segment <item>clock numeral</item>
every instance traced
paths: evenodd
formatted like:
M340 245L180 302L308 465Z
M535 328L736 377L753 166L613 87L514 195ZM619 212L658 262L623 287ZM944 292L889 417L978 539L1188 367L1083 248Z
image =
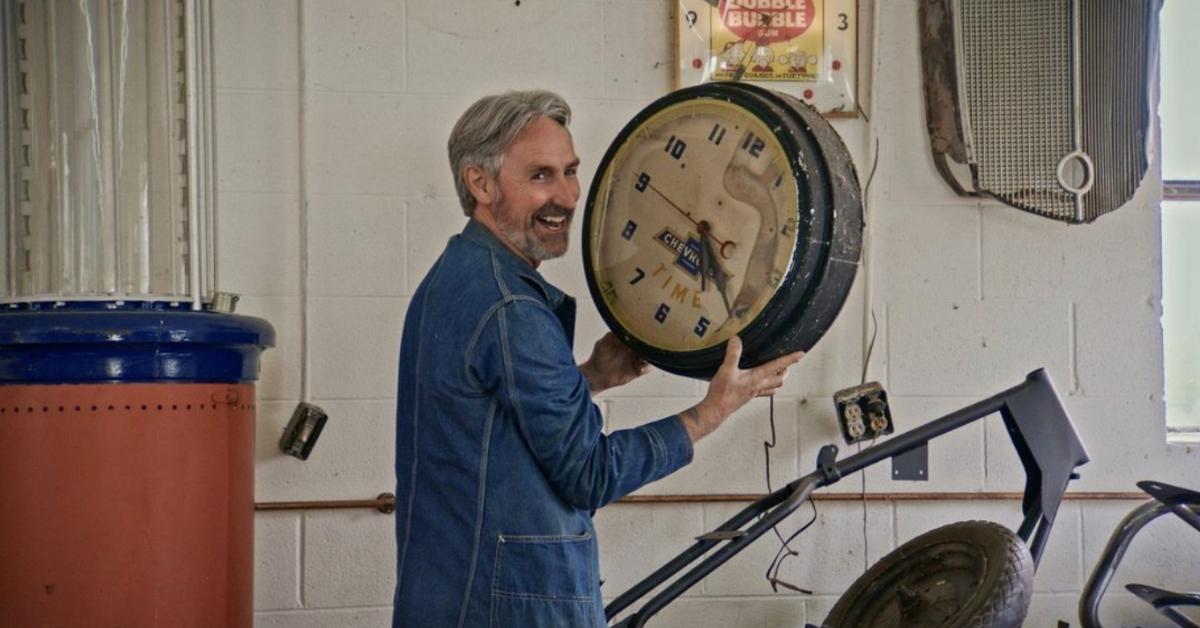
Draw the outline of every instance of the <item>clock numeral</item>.
M639 176L637 181L635 184L635 189L640 192L644 192L649 184L651 179L649 175L643 172Z
M719 145L725 135L726 129L719 124L714 124L714 126L708 137L709 141L716 145Z
M782 236L789 236L795 231L797 224L796 218L790 218L782 225L780 231Z
M773 288L778 287L782 279L782 274L775 270L772 270L770 274L767 281L768 285Z
M752 133L747 133L741 145L741 148L746 150L755 158L759 157L765 147L765 143L763 139L758 137Z
M698 321L694 329L694 332L697 336L702 338L705 334L709 326L710 322L707 318L701 316Z
M784 178L781 174L774 183L772 187L779 188L783 183Z
M605 282L602 289L602 293L611 300L615 298L616 291L615 290L615 286L610 282Z
M678 160L682 157L686 149L686 143L682 140L673 135L671 135L666 145L665 150L667 152L674 158Z
M654 317L657 322L662 323L666 320L670 308L666 303L661 303L656 312Z
M629 220L620 235L626 240L630 240L636 230L638 226L634 221Z
M635 267L636 275L628 284L633 285L640 281L644 278L646 274L644 270L639 267Z

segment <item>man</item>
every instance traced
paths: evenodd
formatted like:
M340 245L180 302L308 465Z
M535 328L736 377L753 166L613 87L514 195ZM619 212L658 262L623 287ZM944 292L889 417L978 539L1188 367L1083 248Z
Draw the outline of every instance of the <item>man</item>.
M539 262L563 255L580 190L566 102L550 92L532 91L485 97L470 107L454 127L447 146L458 195L469 221L462 234L454 237L416 291L406 317L401 347L397 419L397 510L398 577L393 626L419 628L450 626L604 626L592 511L689 463L693 444L754 396L773 394L801 354L792 354L751 370L739 370L740 340L731 339L725 360L699 405L634 429L602 434L603 420L590 396L636 378L647 367L611 333L599 340L589 361L577 366L572 356L575 303L538 274Z

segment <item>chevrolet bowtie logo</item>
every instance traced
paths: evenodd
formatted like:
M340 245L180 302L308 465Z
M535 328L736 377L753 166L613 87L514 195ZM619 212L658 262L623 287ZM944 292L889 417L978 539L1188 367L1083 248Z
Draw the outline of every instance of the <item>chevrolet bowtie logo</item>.
M655 240L662 244L676 255L675 264L677 265L694 278L698 280L699 276L699 264L701 251L699 238L689 232L686 239L680 236L668 228L655 235Z

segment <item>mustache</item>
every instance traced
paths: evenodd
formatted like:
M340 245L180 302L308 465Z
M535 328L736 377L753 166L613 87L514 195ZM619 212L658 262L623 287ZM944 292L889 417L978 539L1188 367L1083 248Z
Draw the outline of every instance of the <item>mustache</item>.
M552 203L547 203L536 211L536 216L545 218L562 217L571 218L574 210L569 208L558 206Z

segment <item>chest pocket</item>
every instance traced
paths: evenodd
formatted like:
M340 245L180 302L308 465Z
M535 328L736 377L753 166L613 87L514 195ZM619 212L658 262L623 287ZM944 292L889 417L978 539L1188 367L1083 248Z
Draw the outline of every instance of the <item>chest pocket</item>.
M529 627L586 627L603 625L594 597L598 579L595 569L595 552L593 535L586 533L581 535L543 536L501 535L498 539L491 596L491 624L492 628Z

